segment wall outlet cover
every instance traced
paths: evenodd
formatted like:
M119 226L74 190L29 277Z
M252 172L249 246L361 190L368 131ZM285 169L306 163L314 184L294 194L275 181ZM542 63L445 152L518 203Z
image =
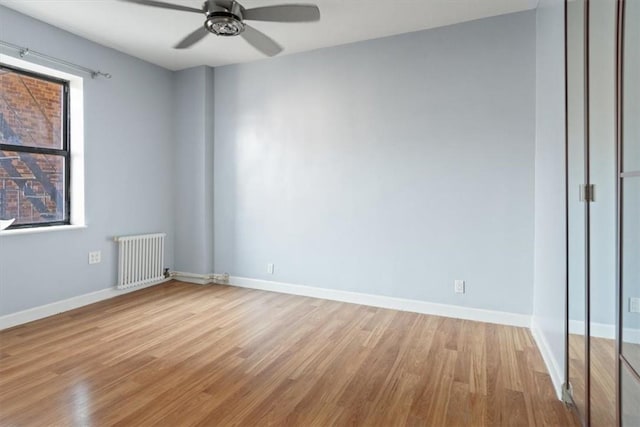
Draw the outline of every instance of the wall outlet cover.
M638 297L630 297L629 300L629 312L634 313L640 313L640 298Z
M454 287L455 293L465 293L465 284L464 280L455 280L454 283Z
M267 272L270 274L274 274L274 264L270 263L267 266Z
M89 252L89 264L97 264L101 262L101 251L92 251L94 252Z

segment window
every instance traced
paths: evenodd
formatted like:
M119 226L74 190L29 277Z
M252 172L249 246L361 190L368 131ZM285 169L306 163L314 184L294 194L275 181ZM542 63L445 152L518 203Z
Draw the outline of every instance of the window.
M0 219L16 218L11 228L23 228L53 225L71 224L71 204L70 195L71 161L69 115L69 82L58 78L0 64Z

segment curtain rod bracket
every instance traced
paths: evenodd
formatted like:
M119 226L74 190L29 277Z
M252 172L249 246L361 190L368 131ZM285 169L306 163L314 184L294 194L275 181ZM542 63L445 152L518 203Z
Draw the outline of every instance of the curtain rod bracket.
M112 77L113 76L109 73L105 73L100 71L95 71L91 72L91 74L92 79L94 79L99 77L103 77L107 79L111 79Z

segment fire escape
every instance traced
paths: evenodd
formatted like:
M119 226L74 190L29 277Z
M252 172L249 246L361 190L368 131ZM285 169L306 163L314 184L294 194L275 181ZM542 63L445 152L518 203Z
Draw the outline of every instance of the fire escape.
M28 153L18 152L0 151L0 219L15 217L24 222L31 222L53 220L58 216L57 210L63 205L63 196L52 177L60 173L46 156ZM3 105L0 111L0 139L3 143L17 146L24 145L21 137L14 130L5 114L11 115L10 120L25 130L30 140L36 140L27 127L23 125L19 114L7 98L5 93L1 93L0 101ZM20 79L25 90L20 96L29 96L43 120L51 126L50 121L24 81Z

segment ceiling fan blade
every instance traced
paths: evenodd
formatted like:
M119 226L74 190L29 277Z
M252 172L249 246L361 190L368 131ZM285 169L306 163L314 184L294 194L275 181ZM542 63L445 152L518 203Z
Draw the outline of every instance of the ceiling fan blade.
M125 2L138 4L148 6L166 9L190 12L203 13L203 10L187 6L172 4L159 1L151 0L120 0Z
M281 52L283 48L268 36L254 28L249 25L245 24L245 28L241 35L245 40L255 48L264 54L271 57L276 55Z
M209 32L203 27L201 27L196 30L188 35L182 40L174 46L174 49L184 49L188 48L192 46L196 43L204 38Z
M320 11L318 7L314 5L291 4L289 5L280 5L252 8L243 11L243 18L246 20L268 21L275 22L314 22L320 20Z

